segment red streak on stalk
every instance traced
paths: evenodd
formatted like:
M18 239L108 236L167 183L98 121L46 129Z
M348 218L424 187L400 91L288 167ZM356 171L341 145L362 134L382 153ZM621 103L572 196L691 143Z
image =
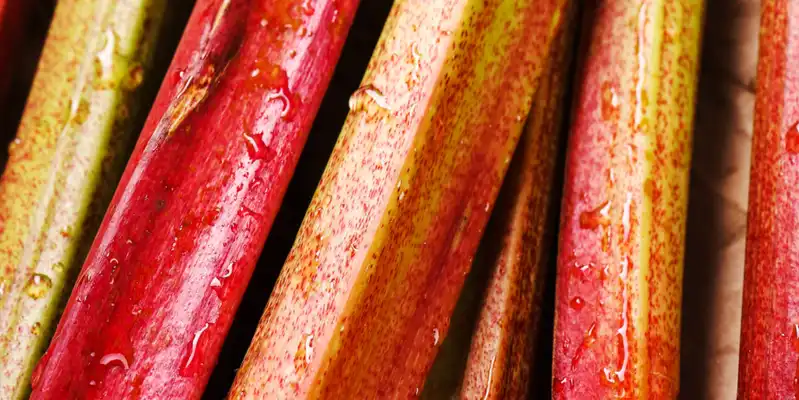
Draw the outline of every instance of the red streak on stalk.
M786 0L765 0L762 5L759 61L758 70L748 223L740 363L739 368L739 399L789 399L799 396L799 277L799 194L799 132L796 125L799 120L799 67L795 64L799 57L799 3Z
M155 104L83 268L50 347L34 373L32 399L111 398L198 398L202 393L283 196L332 73L357 6L358 0L199 0Z
M37 2L29 0L0 0L0 107L2 107L13 76L12 73L16 66L17 59L14 55L22 42L22 33L31 9Z

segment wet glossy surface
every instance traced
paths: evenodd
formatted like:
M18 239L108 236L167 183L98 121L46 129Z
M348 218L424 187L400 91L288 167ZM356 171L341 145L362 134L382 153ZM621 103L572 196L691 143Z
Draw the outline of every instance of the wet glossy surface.
M681 285L691 137L703 1L630 0L612 3L602 2L590 7L582 49L587 52L578 75L577 100L569 145L559 247L554 350L553 390L557 399L652 398L673 398L678 391Z
M40 67L17 135L9 146L10 160L0 182L0 352L0 398L22 398L28 394L30 373L53 332L60 308L64 303L118 179L134 137L146 115L144 111L158 82L153 76L156 42L171 43L161 23L178 12L165 12L164 1L140 1L76 0L62 2L58 10L40 62Z
M34 376L34 398L150 398L195 398L201 395L283 195L332 72L357 4L355 0L313 1L199 0L158 98L83 269L52 344Z
M514 1L483 2L447 0L429 2L397 1L361 88L354 93L351 113L265 313L262 323L233 388L234 398L309 397L356 398L411 397L417 395L448 326L448 318L461 286L528 109L550 30L558 25L550 12L562 2L548 2L545 14ZM533 47L529 37L540 37L542 42Z

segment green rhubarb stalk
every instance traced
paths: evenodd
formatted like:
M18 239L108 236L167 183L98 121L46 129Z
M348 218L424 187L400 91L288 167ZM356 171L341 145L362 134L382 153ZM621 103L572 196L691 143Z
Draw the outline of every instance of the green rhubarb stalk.
M168 0L61 0L57 6L18 133L9 150L9 162L0 182L0 400L24 398L29 391L31 371L47 344L63 301L70 293L72 280L80 267L121 172L134 133L138 131L146 111L147 88L159 82L152 68L155 50L167 9Z

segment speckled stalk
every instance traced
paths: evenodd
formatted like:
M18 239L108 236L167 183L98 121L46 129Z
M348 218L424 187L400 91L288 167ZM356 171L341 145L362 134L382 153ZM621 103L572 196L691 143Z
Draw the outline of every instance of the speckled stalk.
M0 399L24 398L28 393L30 374L50 338L57 316L94 235L119 177L133 137L145 116L146 105L142 103L145 83L158 83L158 77L150 76L154 52L167 0L61 0L58 6L17 135L11 145L8 165L0 181Z
M0 109L4 108L7 92L11 83L12 74L15 69L18 60L15 56L22 41L22 36L25 26L28 22L28 18L36 2L27 0L0 0Z
M799 396L799 247L799 198L796 191L799 183L799 67L796 63L799 55L799 3L787 0L764 0L762 4L759 59L757 78L748 223L738 395L739 399L792 399Z
M33 376L33 399L96 398L131 399L140 398L189 399L201 396L279 206L332 73L357 6L356 0L202 0L196 5L174 59L75 286L53 340Z
M350 113L274 291L229 397L237 399L288 398L407 398L417 396L439 346L447 332L449 318L518 139L567 0L528 1L524 0L402 0L395 2L360 89L353 94Z
M679 350L682 273L692 133L703 7L703 0L626 0L613 2L599 2L588 9L583 46L584 56L578 73L576 105L568 150L559 246L553 369L553 396L557 399L675 399L679 389Z
M507 207L510 213L492 236L486 235L486 240L501 240L499 252L493 263L491 273L475 327L460 391L460 399L528 399L533 365L544 282L554 227L553 204L556 200L552 199L555 170L564 110L568 108L565 103L565 91L571 69L572 38L573 18L568 18L570 23L564 24L550 58L550 62L536 94L526 128L508 173L501 197L508 202L496 204Z

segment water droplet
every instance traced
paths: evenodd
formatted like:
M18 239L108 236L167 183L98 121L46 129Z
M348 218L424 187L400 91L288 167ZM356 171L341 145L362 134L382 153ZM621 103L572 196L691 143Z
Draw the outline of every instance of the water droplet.
M291 110L292 106L290 98L287 94L285 89L281 88L277 90L270 93L266 96L266 101L279 100L282 104L280 116L284 118L288 116Z
M620 355L620 363L615 373L617 382L623 382L626 374L629 357L628 326L628 319L627 315L629 310L629 293L626 279L632 266L632 261L628 255L620 263L621 270L619 276L622 287L622 305L621 322L616 334L618 351Z
M602 371L600 377L600 381L603 386L609 387L613 388L617 386L619 382L616 380L616 376L612 369L608 367L604 367Z
M595 343L597 339L596 334L596 322L593 322L589 328L586 332L582 342L575 352L571 364L572 370L576 369L577 366L586 350L587 350Z
M222 284L220 280L216 277L214 277L211 282L210 285L210 287L214 288L218 288L222 286Z
M256 219L263 218L263 215L260 213L247 206L242 206L239 210L238 214L241 216L248 216Z
M90 380L89 383L90 386L96 386L96 381L94 380Z
M302 13L308 16L312 16L314 14L315 10L315 9L312 4L311 5L312 0L305 0L302 5L301 8Z
M209 323L205 323L202 328L201 328L194 333L193 338L189 346L187 355L186 360L183 364L183 366L180 371L182 376L189 376L196 372L196 367L194 367L194 363L197 353L198 344L201 338L204 333L209 327ZM202 361L198 362L201 366Z
M259 23L261 27L266 27L268 23L269 22L265 19L261 19Z
M245 131L243 134L247 151L251 159L256 160L270 161L276 153L264 143L262 135L254 136Z
M224 279L230 277L233 271L234 264L232 262L227 265L227 266L220 277Z
M98 78L109 79L113 77L114 57L115 49L117 41L117 37L115 33L112 29L107 29L100 39L100 50L97 52L95 62L96 73L98 74Z
M579 296L572 298L569 303L571 308L577 311L579 311L583 309L585 305L585 301L580 297Z
M356 90L351 96L348 103L351 111L362 111L366 109L367 105L367 97L373 103L384 110L391 111L392 109L386 98L378 88L371 84L367 84Z
M597 339L596 332L596 322L593 322L590 326L586 333L583 344L587 347L591 346L595 343Z
M797 377L796 375L793 381L795 394L795 398L798 399L799 399L799 372L797 372Z
M417 85L421 80L420 72L421 66L422 55L420 51L416 42L413 42L411 46L411 55L412 71L406 82L407 89L411 89Z
M123 87L128 90L132 90L136 89L141 86L144 80L145 71L143 66L139 64L134 64L129 70L126 79L124 80Z
M41 324L38 322L37 322L32 325L30 330L31 334L35 336L39 336L41 333Z
M488 373L486 390L483 396L483 399L488 399L490 394L490 391L493 385L492 384L494 368L496 363L496 354L494 354L491 359Z
M632 194L631 192L626 192L626 199L623 208L622 222L623 228L623 238L626 243L629 239L631 228L631 223L630 218L631 218Z
M785 143L786 149L789 153L794 154L799 154L799 120L786 132L785 139Z
M173 73L173 79L179 82L184 78L186 71L184 68L177 68Z
M129 363L127 359L123 354L119 353L111 353L103 356L100 361L100 364L108 367L119 366L126 370L129 368Z
M70 117L70 122L76 125L80 125L86 122L88 118L90 110L90 105L87 99L81 96L75 104L73 101Z
M602 83L601 94L601 110L602 118L607 121L614 121L619 119L619 109L620 101L615 88L611 82L607 81Z
M434 327L433 332L434 346L437 346L439 343L440 337L440 333L438 329Z
M609 214L610 210L610 201L604 201L601 205L591 210L581 213L579 218L580 226L584 229L595 229L601 226L607 226L610 222L610 218Z
M554 394L561 394L566 390L566 386L568 382L568 378L564 377L564 378L554 380L553 389Z
M19 138L14 138L9 145L8 150L9 154L13 155L21 145L23 141Z
M206 213L203 217L202 222L206 225L213 225L214 223L218 218L221 212L221 207L217 206L216 206L207 211Z
M52 286L52 282L50 278L46 275L42 274L34 273L29 280L27 284L24 289L25 293L30 297L34 299L39 299L45 296L46 294Z
M313 345L314 336L309 332L305 332L301 338L295 353L294 362L295 371L300 374L307 368L308 364L312 361L314 348Z

